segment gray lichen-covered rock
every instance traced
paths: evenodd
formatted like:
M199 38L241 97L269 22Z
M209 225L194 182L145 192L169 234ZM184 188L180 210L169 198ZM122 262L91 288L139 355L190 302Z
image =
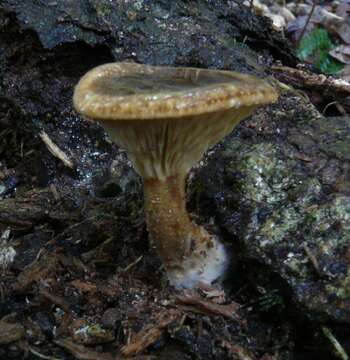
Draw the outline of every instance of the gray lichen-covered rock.
M329 319L350 323L350 164L349 160L350 146L350 117L324 118L309 104L297 97L283 96L278 104L268 109L262 110L242 125L236 133L226 139L216 155L216 161L208 160L208 164L199 171L200 187L194 186L194 196L214 202L217 222L231 235L231 241L243 242L243 255L266 265L285 280L293 294L292 302L307 309L306 314L313 319ZM208 188L212 189L210 194L199 195Z

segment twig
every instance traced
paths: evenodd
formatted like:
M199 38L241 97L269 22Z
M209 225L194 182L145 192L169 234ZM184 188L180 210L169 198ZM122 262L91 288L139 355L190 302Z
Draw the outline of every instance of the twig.
M63 360L60 358L53 357L51 356L47 356L38 352L39 351L34 350L34 348L30 346L29 347L29 351L34 355L42 359L53 360Z
M133 262L128 265L123 269L122 268L122 272L127 272L138 263L142 260L143 256L142 254L140 257L139 257Z
M52 155L56 157L61 160L64 164L66 166L72 169L74 168L74 164L64 152L54 143L45 131L40 131L39 136L45 144Z
M324 326L322 328L323 333L327 339L331 342L339 358L343 360L349 360L349 357L342 346L334 336L330 330L330 329Z
M58 234L49 241L44 244L43 246L46 248L54 243L59 238L67 234L73 229L85 223L95 219L99 217L99 215L94 215L92 216L87 218L77 223L73 224L66 228L60 233Z
M305 32L314 12L316 5L316 0L314 0L313 3L312 7L305 24L301 33L298 39L297 40L297 47L299 46L301 41L304 36Z
M329 103L324 107L324 109L322 111L323 116L325 114L327 109L331 106L334 105L337 109L342 115L346 115L346 112L343 106L337 101L333 101Z
M67 338L63 339L53 340L54 343L59 346L70 352L76 359L81 360L110 360L117 359L111 355L112 354L99 352L90 349L89 347L77 344L76 344L71 340Z
M320 91L328 96L339 97L346 97L350 95L350 83L344 80L336 79L332 78L331 76L327 76L323 74L317 74L304 70L297 69L284 66L272 66L271 69L277 78L294 86L310 89L314 91Z
M183 295L177 296L176 301L182 304L193 306L194 308L198 308L201 312L208 314L220 315L226 318L238 321L240 321L239 316L235 312L239 309L240 305L235 303L224 305L217 304L211 301L204 300L198 295L194 293L184 293Z

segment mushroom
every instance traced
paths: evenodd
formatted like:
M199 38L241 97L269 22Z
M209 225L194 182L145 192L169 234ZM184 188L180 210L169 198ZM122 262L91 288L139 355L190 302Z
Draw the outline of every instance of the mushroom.
M75 89L73 100L75 109L87 118L99 121L113 141L125 149L137 172L143 178L145 210L148 232L157 252L165 266L170 284L178 288L191 288L200 283L209 284L222 276L227 267L229 259L228 253L222 242L203 227L192 221L186 210L186 194L185 189L186 177L191 167L199 161L205 151L220 141L225 135L229 134L238 122L252 113L257 106L273 102L277 99L277 94L269 84L254 77L233 72L192 68L159 67L129 63L110 63L92 69L81 78Z

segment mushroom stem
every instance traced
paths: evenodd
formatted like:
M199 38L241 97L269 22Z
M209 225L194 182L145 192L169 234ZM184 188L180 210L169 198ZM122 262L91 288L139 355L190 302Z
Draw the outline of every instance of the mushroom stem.
M185 181L187 173L194 163L198 161L207 149L232 130L236 122L236 115L246 113L249 109L244 108L239 110L234 109L214 114L206 114L180 119L144 121L134 120L132 124L121 120L105 120L101 122L106 130L114 141L125 149L136 170L143 178L147 227L154 245L166 268L170 283L179 288L191 288L200 282L209 284L224 274L228 262L228 258L225 248L218 239L210 234L202 227L192 222L188 215L186 208Z
M144 186L145 205L146 219L149 232L157 250L167 268L180 267L180 264L186 252L186 241L187 235L191 226L191 222L186 212L185 205L184 176L179 175L177 176L168 176L165 180L153 179L144 179Z
M227 262L227 256L223 246L218 241L215 237L210 235L204 228L191 221L186 210L185 181L185 174L176 174L178 175L168 176L164 180L154 179L144 179L145 210L148 229L153 243L167 270L168 276L171 284L177 287L192 287L195 283L202 282L209 283L217 278L219 274L222 274Z

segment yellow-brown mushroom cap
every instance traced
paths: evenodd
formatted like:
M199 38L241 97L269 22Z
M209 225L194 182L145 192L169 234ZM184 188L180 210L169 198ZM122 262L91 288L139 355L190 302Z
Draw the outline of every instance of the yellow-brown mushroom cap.
M221 111L233 108L255 106L274 102L277 98L277 93L268 83L255 77L229 71L211 70L191 68L179 68L143 65L132 63L111 63L94 68L81 78L75 89L73 100L76 110L89 118L103 120L121 120L136 119L140 120L183 117Z

